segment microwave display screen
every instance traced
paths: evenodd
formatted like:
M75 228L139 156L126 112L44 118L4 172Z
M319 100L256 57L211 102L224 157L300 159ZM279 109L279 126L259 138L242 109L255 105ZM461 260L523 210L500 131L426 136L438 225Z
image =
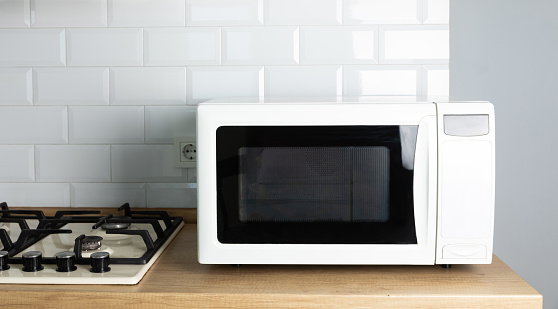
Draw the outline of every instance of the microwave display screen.
M223 243L238 243L313 244L328 243L397 244L416 244L416 238L412 195L414 155L418 126L224 126L217 129L217 154L218 240Z

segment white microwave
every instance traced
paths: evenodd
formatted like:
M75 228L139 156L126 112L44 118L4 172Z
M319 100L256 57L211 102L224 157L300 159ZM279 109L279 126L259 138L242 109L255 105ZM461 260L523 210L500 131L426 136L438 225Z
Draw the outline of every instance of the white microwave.
M198 259L201 264L408 264L416 265L488 264L492 261L494 214L495 145L493 104L485 102L380 102L359 98L309 99L256 99L215 100L200 104L197 109L198 187Z

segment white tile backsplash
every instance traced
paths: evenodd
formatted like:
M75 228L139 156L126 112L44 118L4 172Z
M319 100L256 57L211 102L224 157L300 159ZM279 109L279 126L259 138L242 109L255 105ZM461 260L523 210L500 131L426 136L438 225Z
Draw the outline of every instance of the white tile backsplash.
M110 105L186 105L186 71L184 67L134 67L130 68L124 67L116 67L110 69L110 88L113 89L110 93Z
M6 106L1 107L0 118L0 144L68 144L68 130L67 107L63 106L41 107L35 107L29 106L21 107Z
M37 66L63 66L66 64L65 33L65 29L0 29L0 67Z
M29 105L33 104L32 73L32 69L28 68L0 68L0 105Z
M173 144L174 137L191 136L195 139L196 121L196 111L194 107L188 106L146 106L145 111L145 142L148 144Z
M346 24L417 24L421 23L422 10L422 0L343 0L343 19Z
M449 67L446 65L424 65L423 68L423 91L423 95L437 97L435 96L445 97L449 97Z
M67 34L68 66L139 66L143 65L143 30L139 28L72 28L67 30Z
M152 28L144 29L144 36L145 52L144 57L146 66L175 66L198 65L216 65L220 64L220 28L216 27L193 27L191 28Z
M342 10L341 0L264 0L265 25L339 25L343 22L341 14Z
M186 0L186 26L255 26L263 24L263 0Z
M217 67L192 67L188 68L187 87L188 102L191 104L196 104L203 101L220 97L237 97L258 96L263 95L263 87L260 80L263 80L263 67L259 66L221 66Z
M133 27L156 26L185 26L185 0L108 0L108 12L109 26L114 27Z
M34 165L34 146L30 145L0 145L0 182L32 182L35 180Z
M95 67L93 68L38 68L33 70L34 100L34 105L108 105L109 87L108 83L109 79L109 69L105 67Z
M187 178L187 170L174 167L174 145L113 145L111 154L112 172L112 180L115 182L186 182Z
M71 201L71 207L109 207L113 208L121 205L128 202L132 208L146 208L146 185L143 183L73 183L70 185Z
M110 145L104 145L38 145L35 149L35 158L37 182L106 182L110 181Z
M298 63L299 59L299 34L298 27L290 26L270 26L268 27L228 27L222 28L222 42L223 46L222 63L226 65L277 65L281 64L285 65Z
M0 3L0 28L28 28L30 25L30 1L14 0L2 0Z
M450 0L422 0L424 3L424 15L423 19L425 24L449 24L449 6Z
M155 183L147 184L147 199L149 207L154 208L195 208L197 200L197 193L195 184L187 183L169 183L165 184Z
M390 95L401 96L421 96L421 75L420 66L346 66L344 69L344 94L350 96L386 96Z
M377 26L348 26L344 27L324 26L309 26L300 28L300 64L370 64L377 63L378 30Z
M342 81L341 66L266 66L265 71L265 96L269 97L288 96L292 97L299 96L305 97L314 96L320 97L339 96L343 93L341 85Z
M105 106L76 106L74 107L69 107L69 142L72 144L117 144L140 143L144 143L144 106L117 106L113 107Z
M449 27L444 25L425 25L421 26L380 26L380 64L445 64L449 63Z
M107 27L107 0L102 0L31 0L31 27Z
M196 135L195 107L199 102L219 97L270 96L355 96L366 95L407 97L417 95L447 96L449 92L449 0L78 0L0 0L0 199L14 206L116 207L127 201L134 207L196 207L196 168L174 168L173 137Z
M20 207L70 207L70 191L68 183L11 183L0 183L0 196L2 196L2 201L6 201L9 206Z

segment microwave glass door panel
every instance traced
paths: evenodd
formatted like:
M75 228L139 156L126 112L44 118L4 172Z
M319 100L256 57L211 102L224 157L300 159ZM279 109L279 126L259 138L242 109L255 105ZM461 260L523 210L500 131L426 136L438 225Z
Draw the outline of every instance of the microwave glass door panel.
M418 126L406 125L385 125L381 126L222 126L217 129L217 157L218 239L222 243L266 244L417 244L413 206L413 178L414 156Z

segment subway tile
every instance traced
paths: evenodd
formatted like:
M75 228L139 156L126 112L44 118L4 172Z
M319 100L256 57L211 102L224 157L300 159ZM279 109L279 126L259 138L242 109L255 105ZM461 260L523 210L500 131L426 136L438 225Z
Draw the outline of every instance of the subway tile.
M421 81L420 66L404 66L400 65L388 66L377 65L375 66L345 66L343 69L344 96L386 96L390 95L397 96L421 96Z
M154 28L144 29L145 41L144 40L145 48L145 65L150 66L174 66L197 65L218 65L220 62L220 29L215 27L196 27L192 28Z
M0 28L28 28L30 25L30 5L29 1L15 0L2 0L0 3Z
M5 66L9 67L16 66L63 66L66 64L65 41L64 29L0 29L0 59L0 66Z
M262 0L186 0L186 26L251 26L263 24L263 5Z
M33 70L34 84L34 99L35 105L108 105L108 84L109 72L108 68L41 68Z
M425 24L449 24L449 20L450 14L449 4L450 0L422 0L424 4L424 14L423 18Z
M67 107L63 106L36 107L32 106L17 107L9 106L2 106L0 109L0 144L66 144L68 141Z
M131 27L174 26L185 26L185 0L108 0L108 11L109 27Z
M0 68L0 105L29 105L33 104L32 73L32 69L28 68Z
M0 182L34 182L35 179L34 174L34 149L33 145L0 145Z
M112 182L182 182L186 181L187 174L185 169L174 167L174 145L113 145L111 158L112 168Z
M331 96L338 96L342 95L342 83L341 66L265 66L265 97L286 96L316 96L320 97Z
M71 144L87 144L144 143L144 106L76 106L74 107L69 107L69 140Z
M141 66L143 63L143 36L142 29L130 28L75 28L67 30L68 66Z
M270 26L266 27L228 27L222 29L222 41L223 47L222 60L222 64L233 65L280 65L297 64L299 61L299 32L298 27L290 26Z
M187 79L187 96L188 104L196 104L208 100L221 97L246 97L263 96L263 68L259 66L239 66L221 67L190 67L187 71L188 76Z
M171 144L174 143L174 137L191 136L195 139L196 131L196 111L194 107L188 106L146 106L145 113L145 125L146 143L150 144L165 143Z
M381 64L449 64L449 27L446 25L428 25L404 26L380 26L380 45L379 60Z
M128 202L132 208L146 208L146 185L142 183L70 183L71 203L71 207L85 207L92 208L99 207L116 208Z
M36 178L37 182L106 182L110 181L110 145L38 145L35 152Z
M107 23L107 0L31 0L31 27L106 27Z
M186 77L185 68L177 67L141 67L127 68L110 68L110 105L181 105L186 104Z
M344 0L343 5L343 20L345 25L364 24L418 24L421 22L422 8L422 0Z
M341 0L264 0L264 13L265 11L264 21L266 25L340 25L342 21L341 11L342 11Z
M186 168L188 176L187 177L187 181L191 183L196 183L197 181L197 169L195 168Z
M19 207L70 207L70 200L69 183L0 183L0 196L2 196L2 201L7 202L8 206Z
M449 97L449 66L445 65L424 65L423 68L423 75L422 80L423 88L422 86L423 91L422 96Z
M190 183L149 183L147 186L147 208L196 208L197 204L197 195L196 184Z
M373 64L377 62L378 30L377 26L308 26L300 28L300 64Z

